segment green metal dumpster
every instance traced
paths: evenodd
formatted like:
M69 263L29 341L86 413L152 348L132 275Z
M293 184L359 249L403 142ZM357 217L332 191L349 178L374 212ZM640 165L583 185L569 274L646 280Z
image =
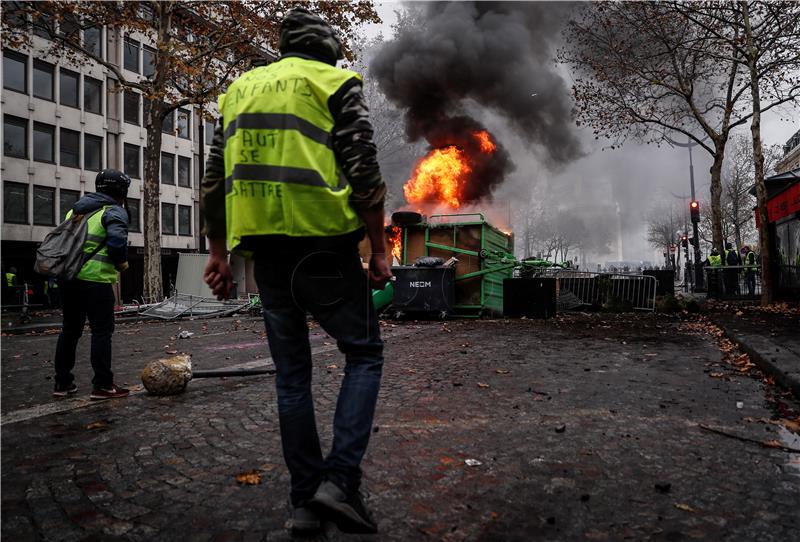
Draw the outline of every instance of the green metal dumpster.
M402 226L402 242L401 265L412 265L417 258L425 256L439 257L446 261L455 256L458 261L455 266L455 302L451 312L462 316L503 315L503 280L512 277L513 269L517 264L513 254L513 235L505 232L487 222L482 213L467 214L448 214L432 215L421 223Z

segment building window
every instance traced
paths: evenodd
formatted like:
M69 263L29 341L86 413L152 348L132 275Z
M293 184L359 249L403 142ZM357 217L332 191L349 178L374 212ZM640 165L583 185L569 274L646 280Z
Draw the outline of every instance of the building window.
M84 110L95 114L102 115L102 107L103 85L102 81L86 76L84 78Z
M178 205L178 234L184 236L191 236L191 206Z
M27 56L11 51L7 50L3 52L3 84L4 88L27 94Z
M65 220L67 212L71 210L80 198L80 192L72 190L62 189L61 188L59 198L59 205L60 221Z
M213 144L213 141L215 125L214 123L209 121L205 121L204 130L204 137L205 145L210 146Z
M55 159L54 145L55 141L55 127L44 123L34 122L33 133L33 157L35 161L54 163Z
M190 114L188 110L183 109L179 109L177 116L177 126L178 136L185 139L190 139Z
M185 187L191 187L191 179L190 175L191 165L191 159L189 158L180 156L178 159L178 186Z
M175 235L175 204L162 203L161 206L162 214L161 212L162 224L162 234L169 235Z
M59 24L59 34L78 43L80 40L80 30L81 26L78 17L73 13L66 13Z
M140 43L127 37L124 43L124 68L133 72L140 73L139 64L139 55Z
M46 13L40 11L33 16L33 34L45 39L50 40L52 35L54 34L55 24L52 16Z
M63 105L78 108L79 106L79 74L75 72L61 68L60 71L60 104Z
M102 29L99 27L89 27L84 30L84 48L89 52L101 59L103 58L102 49Z
M175 127L175 111L171 110L164 118L162 122L162 132L167 134L174 135Z
M124 173L134 178L140 178L140 147L132 144L124 143Z
M78 168L80 167L80 132L67 129L61 127L60 134L60 165L63 166Z
M8 115L4 115L3 120L3 126L4 140L3 144L4 150L3 152L5 156L27 159L28 156L27 151L27 132L28 122L26 119L15 117Z
M142 51L143 57L143 75L148 78L153 76L155 72L156 56L156 50L150 47L144 46Z
M36 225L43 225L50 226L54 225L55 211L55 189L47 187L34 186L33 191L33 223Z
M161 184L175 185L174 171L175 167L175 156L174 154L162 152L161 157L160 171L161 175Z
M100 171L102 168L102 157L103 137L86 134L84 136L84 169L92 171Z
M129 231L132 232L141 232L140 209L140 200L135 198L127 198L127 208L130 216Z
M194 156L195 184L197 187L201 186L202 176L202 169L200 159L200 155L196 154Z
M55 71L53 65L40 60L34 60L33 65L33 96L54 102L54 75Z
M125 90L124 95L124 118L125 122L137 125L141 125L140 118L139 104L140 100L140 95L132 90Z
M28 207L28 185L23 183L11 182L3 182L3 193L4 221L8 223L23 224L28 224L28 219L27 213Z

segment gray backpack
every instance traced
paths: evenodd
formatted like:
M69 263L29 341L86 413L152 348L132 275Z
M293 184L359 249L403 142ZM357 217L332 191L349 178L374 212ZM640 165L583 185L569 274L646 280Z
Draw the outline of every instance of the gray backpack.
M89 218L98 212L102 212L106 207L101 208L86 215L80 215L74 214L59 225L47 235L37 250L36 259L34 270L38 273L49 277L70 280L76 276L86 262L97 254L107 244L105 239L90 253L84 252L83 247L87 238Z

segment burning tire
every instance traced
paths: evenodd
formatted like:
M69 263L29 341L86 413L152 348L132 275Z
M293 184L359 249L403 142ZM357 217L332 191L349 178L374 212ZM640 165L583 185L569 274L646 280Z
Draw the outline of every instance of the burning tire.
M422 222L422 215L419 213L411 211L397 211L392 214L392 224L399 226L409 226L418 224Z

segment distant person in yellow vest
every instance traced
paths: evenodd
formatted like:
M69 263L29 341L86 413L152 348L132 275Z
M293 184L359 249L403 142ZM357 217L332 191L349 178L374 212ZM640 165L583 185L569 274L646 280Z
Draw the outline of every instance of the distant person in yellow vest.
M115 386L111 364L115 298L113 286L118 280L118 272L128 269L127 252L129 214L125 207L127 193L131 181L127 175L117 170L107 169L97 174L95 185L96 193L89 194L80 199L67 214L67 218L81 214L88 222L88 234L82 250L88 254L93 253L99 244L103 246L82 267L75 279L61 282L59 287L63 309L63 323L55 354L55 378L54 397L64 397L75 394L78 389L72 373L75 363L76 348L88 317L91 330L91 364L94 372L93 387L90 398L94 400L124 397L129 394L129 390Z
M16 276L17 271L15 267L10 267L5 274L5 282L7 287L12 287L16 286L17 278L17 274Z
M3 287L3 305L15 305L21 303L17 285L17 272L16 268L12 266L7 271L4 276Z
M343 54L338 36L327 22L302 7L289 11L280 28L280 60L242 74L219 99L220 123L211 148L201 194L210 252L204 278L216 296L228 296L233 282L226 249L253 255L271 354L276 367L278 410L284 457L291 475L292 531L318 530L321 517L331 519L344 532L375 533L377 528L360 496L361 462L368 445L382 372L383 349L378 320L372 303L370 285L382 288L391 277L385 252L384 209L385 185L381 176L360 74L334 67ZM312 361L305 313L310 312L345 354L346 366L334 417L332 450L323 457L317 431L311 389ZM368 273L363 270L356 245L367 233L372 247Z

